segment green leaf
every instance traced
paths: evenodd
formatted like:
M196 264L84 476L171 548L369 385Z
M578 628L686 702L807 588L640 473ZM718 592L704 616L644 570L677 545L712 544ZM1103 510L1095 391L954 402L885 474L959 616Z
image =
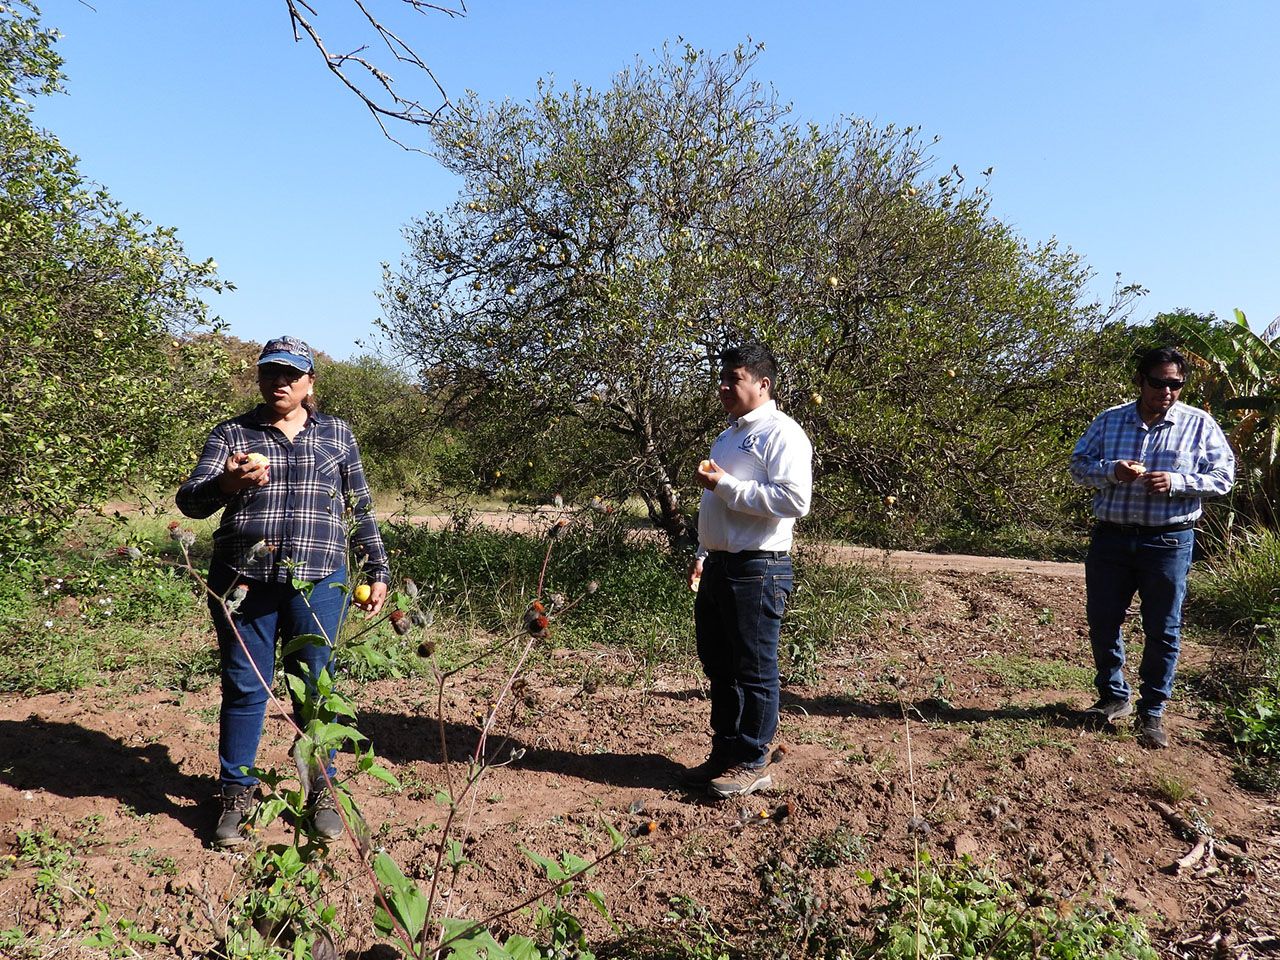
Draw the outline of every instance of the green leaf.
M426 922L427 910L426 898L413 882L406 877L388 854L381 852L375 856L372 866L391 911L389 916L379 901L375 910L375 927L384 935L392 935L395 930L393 918L415 939L420 935Z
M554 882L559 882L565 880L567 875L557 862L534 852L521 845L521 850L535 863L542 867L548 879Z
M511 955L496 941L488 930L482 926L472 932L467 932L476 922L455 918L445 918L441 921L445 934L444 939L448 952L445 956L453 960L509 960Z

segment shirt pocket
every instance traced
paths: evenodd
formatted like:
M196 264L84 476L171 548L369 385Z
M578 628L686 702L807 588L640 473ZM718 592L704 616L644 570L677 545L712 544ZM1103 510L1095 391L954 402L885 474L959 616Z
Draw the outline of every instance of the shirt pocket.
M1192 472L1194 460L1190 453L1180 450L1158 450L1150 453L1145 464L1149 470L1185 474Z

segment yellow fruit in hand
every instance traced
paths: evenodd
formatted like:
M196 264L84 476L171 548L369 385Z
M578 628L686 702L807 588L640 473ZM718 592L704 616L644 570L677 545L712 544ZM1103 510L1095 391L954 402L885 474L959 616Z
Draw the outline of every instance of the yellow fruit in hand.
M713 468L713 464L711 460L702 460L699 465L699 471L704 472L710 472Z
M246 459L248 463L259 464L269 466L269 461L268 457L260 453L254 452L246 453Z
M369 602L371 595L371 589L369 585L362 583L355 588L353 592L354 601L360 604L364 604Z

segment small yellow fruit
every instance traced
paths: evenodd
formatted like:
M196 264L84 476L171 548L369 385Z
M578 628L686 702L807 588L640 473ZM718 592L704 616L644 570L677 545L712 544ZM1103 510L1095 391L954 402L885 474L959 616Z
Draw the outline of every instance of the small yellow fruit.
M515 285L511 284L506 287L506 293L508 296L512 296L516 294L517 289Z
M369 602L371 595L371 589L369 585L362 583L355 588L353 592L353 597L356 603L364 604Z
M269 466L269 460L267 456L257 452L251 452L246 454L246 460L251 463Z
M885 497L885 504L891 507L896 503L896 497L891 495L890 495Z
M473 289L478 291L482 289L482 285L481 281L477 280L472 283Z
M544 244L537 244L537 252L540 254L546 254L548 247Z
M713 468L713 464L711 460L702 460L699 465L699 471L704 472L710 472Z
M840 282L837 276L830 276L827 281L828 286L833 289L838 287Z
M823 401L822 397L819 393L815 392L811 396L811 401L816 405L821 405Z
M948 369L947 372L948 377L953 378L956 376L955 369Z

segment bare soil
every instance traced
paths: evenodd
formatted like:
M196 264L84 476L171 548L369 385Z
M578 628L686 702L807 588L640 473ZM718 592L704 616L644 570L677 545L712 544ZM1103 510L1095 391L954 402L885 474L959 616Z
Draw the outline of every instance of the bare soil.
M523 747L523 758L489 770L465 805L458 835L471 862L444 900L451 915L478 918L514 906L539 890L539 872L520 847L555 858L567 850L588 858L609 848L599 819L642 835L598 867L589 885L602 892L618 927L678 937L668 915L675 897L690 897L731 934L745 935L761 903L757 866L772 852L794 862L817 840L856 836L851 862L812 872L821 895L858 915L869 897L854 871L909 867L919 841L938 862L966 854L1012 876L1031 877L1066 903L1113 897L1119 910L1144 917L1168 957L1260 956L1280 943L1280 806L1237 785L1214 711L1192 691L1222 653L1187 640L1180 672L1188 681L1169 712L1170 749L1142 750L1126 724L1106 732L1083 728L1076 712L1092 700L1079 567L971 558L908 566L919 597L910 611L887 618L881 629L826 655L819 684L784 688L779 742L787 748L770 792L719 804L672 787L680 766L700 762L706 750L708 706L696 668L671 666L651 675L625 649L553 650L532 673L522 697L505 699L486 749L499 762ZM215 810L217 684L195 692L115 687L0 700L0 929L20 928L40 938L47 956L94 956L79 944L97 902L165 939L155 955L199 955L216 943L245 858L208 847ZM446 811L434 799L439 788L462 778L479 740L478 720L502 686L497 673L445 689L444 744L432 687L424 680L375 682L358 691L359 725L404 786L398 793L366 777L350 784L379 847L421 882L430 872ZM347 884L335 890L343 957L391 957L371 928L371 893L352 852L344 848L332 858ZM17 833L46 830L75 851L61 872L61 908L53 910L35 869L15 863ZM1151 805L1160 798L1229 846L1181 872L1171 866L1192 848ZM286 765L290 733L282 721L269 718L259 762ZM528 916L517 912L496 925L504 931L528 931ZM598 919L588 927L595 943L617 936ZM288 827L276 823L268 840L285 839Z

